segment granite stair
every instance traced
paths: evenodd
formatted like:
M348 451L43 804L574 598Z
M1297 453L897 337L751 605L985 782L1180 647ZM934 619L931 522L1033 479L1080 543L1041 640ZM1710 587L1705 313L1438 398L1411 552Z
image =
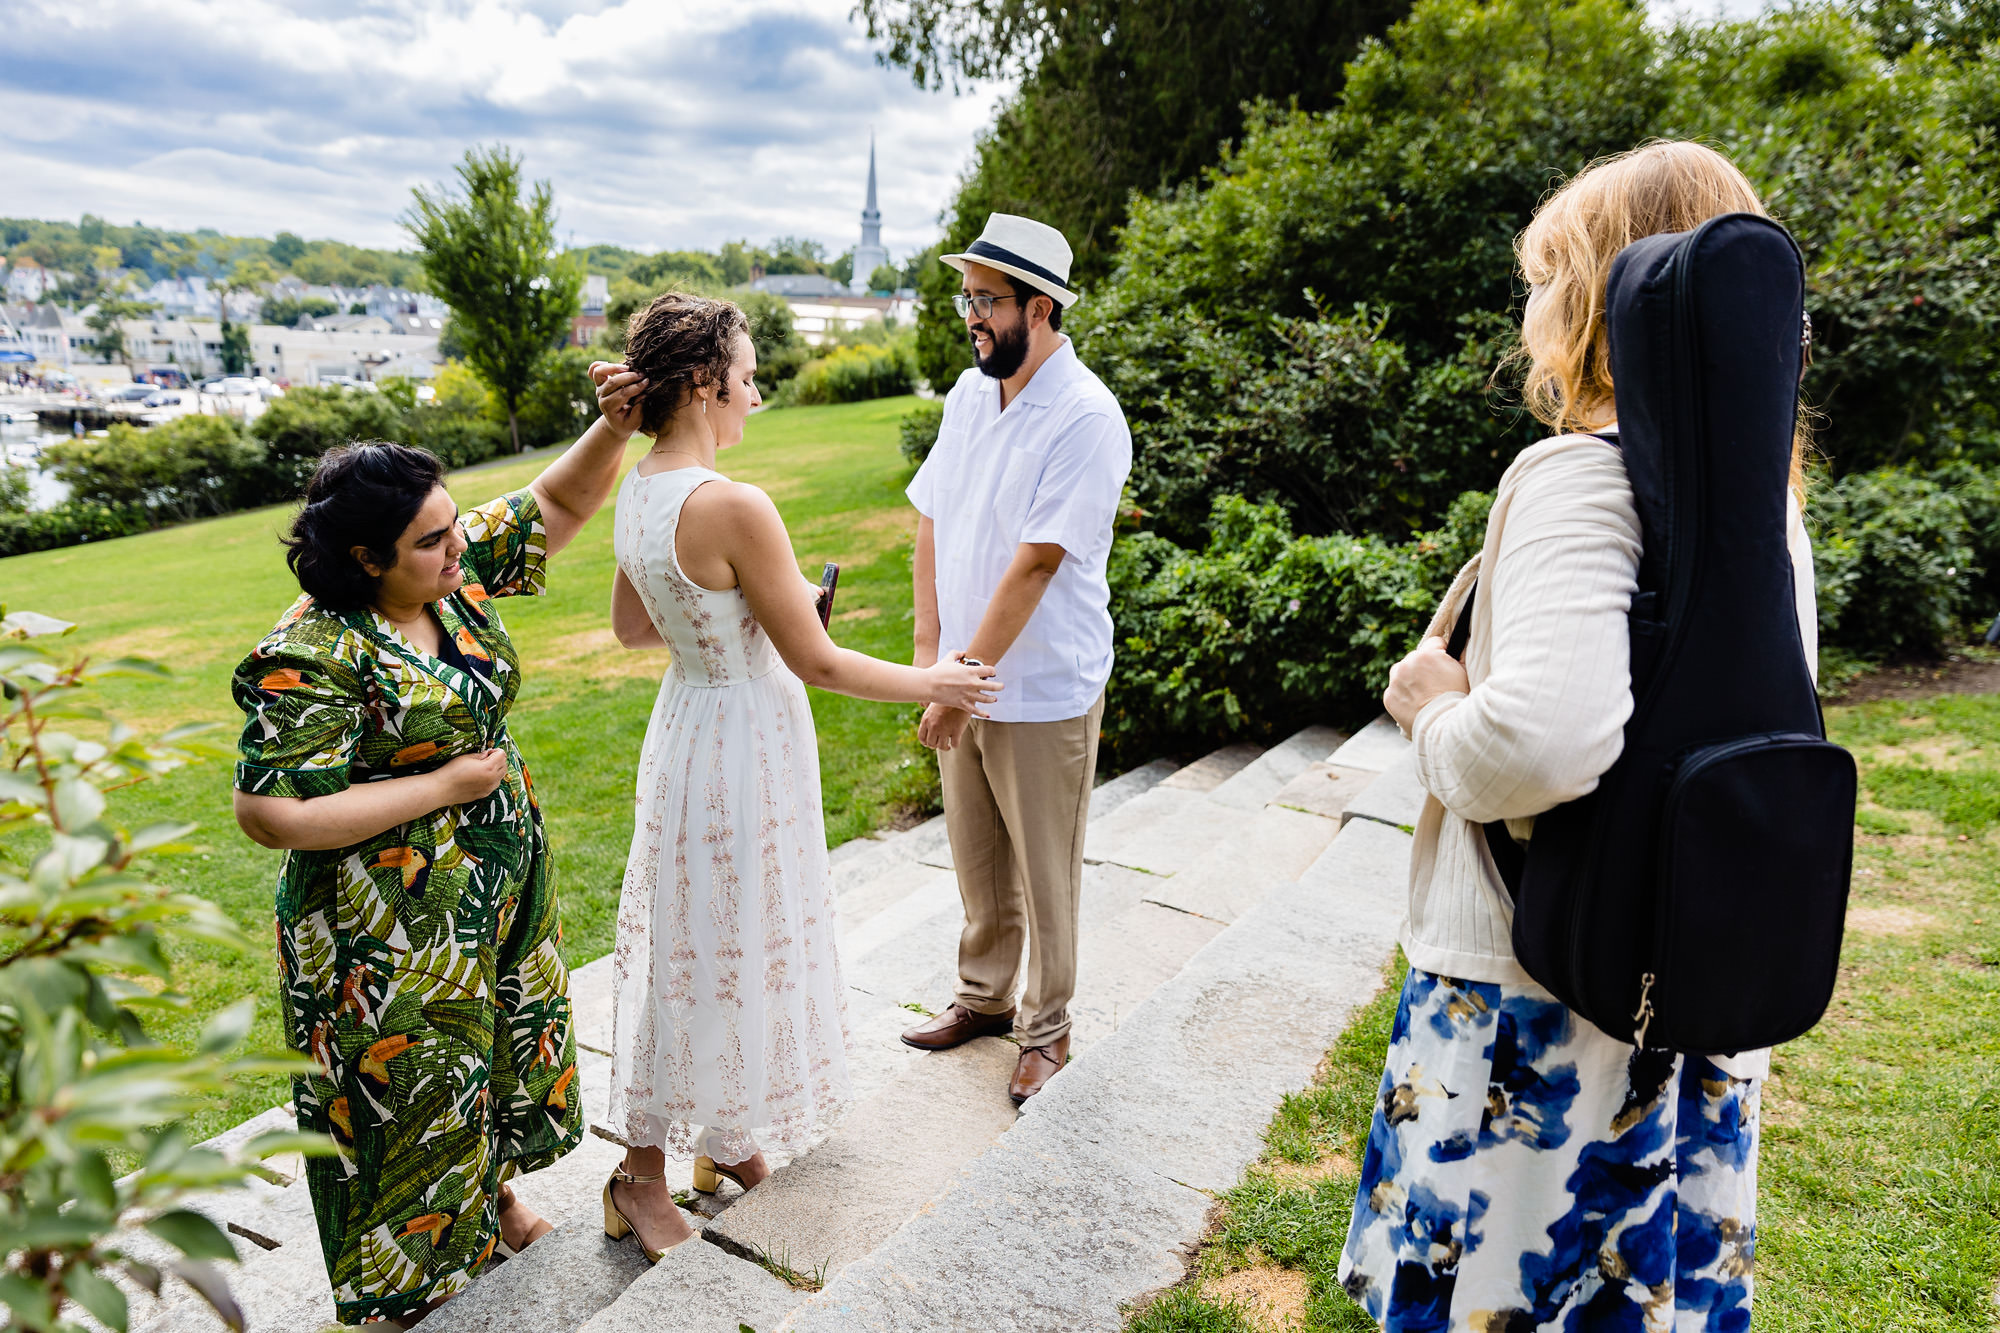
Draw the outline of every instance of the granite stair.
M853 1048L854 1103L825 1136L746 1195L727 1181L715 1196L691 1192L690 1164L668 1161L669 1178L700 1236L649 1268L633 1245L603 1238L598 1192L624 1150L602 1133L515 1187L557 1230L485 1275L419 1326L430 1333L533 1327L550 1333L737 1330L1122 1328L1122 1306L1179 1277L1213 1201L1260 1152L1264 1126L1284 1093L1303 1086L1351 1012L1376 990L1404 904L1408 837L1422 800L1401 736L1380 722L1352 736L1311 727L1271 747L1230 746L1184 765L1158 760L1096 788L1087 833L1071 1064L1019 1112L1005 1095L1018 1047L989 1037L949 1052L921 1053L900 1043L898 1033L951 1000L961 911L942 818L833 851ZM195 1202L238 1236L241 1263L231 1277L253 1333L305 1333L334 1323L306 1185L280 1168L269 1181ZM571 981L586 1117L601 1126L609 1100L612 960L577 967ZM214 1327L193 1295L133 1300L134 1333ZM291 1122L281 1107L259 1118L264 1127Z

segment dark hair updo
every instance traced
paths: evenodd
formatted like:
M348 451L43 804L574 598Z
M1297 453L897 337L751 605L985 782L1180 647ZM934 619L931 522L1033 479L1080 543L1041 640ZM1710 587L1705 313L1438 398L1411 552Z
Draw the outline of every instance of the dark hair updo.
M717 402L729 401L728 377L738 336L750 332L744 312L731 302L668 291L630 319L626 336L625 364L647 377L649 384L640 401L639 432L655 436L701 386L715 385Z
M303 591L333 611L352 611L367 606L374 597L380 580L362 567L350 548L363 546L376 566L387 569L396 562L396 544L445 474L439 458L424 449L371 440L337 447L322 456L306 489L306 503L295 518L287 539L287 561Z

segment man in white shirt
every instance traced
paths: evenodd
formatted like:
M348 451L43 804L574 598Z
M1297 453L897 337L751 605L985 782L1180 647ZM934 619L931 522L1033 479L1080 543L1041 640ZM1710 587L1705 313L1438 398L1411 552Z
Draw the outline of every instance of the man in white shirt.
M1035 1094L1067 1061L1084 838L1113 639L1106 568L1116 509L1131 463L1130 434L1117 402L1060 333L1062 312L1078 298L1067 287L1072 252L1059 231L1025 218L995 213L967 252L942 258L963 274L958 304L978 361L949 392L937 444L907 490L921 516L915 556L915 662L922 667L952 649L995 666L1005 687L988 720L933 706L923 715L919 738L939 752L947 826L966 915L959 951L959 984L951 1007L902 1038L921 1049L947 1049L979 1036L1017 1032L1022 1049L1009 1091L1016 1104ZM1028 960L1017 1020L1015 994L1025 942Z

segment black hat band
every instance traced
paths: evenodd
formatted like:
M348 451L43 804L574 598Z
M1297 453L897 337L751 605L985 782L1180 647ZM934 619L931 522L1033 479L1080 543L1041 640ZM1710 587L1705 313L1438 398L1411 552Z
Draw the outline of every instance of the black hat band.
M992 260L1019 268L1059 289L1067 290L1067 282L1048 269L1011 251L979 239L971 243L964 253L969 257Z

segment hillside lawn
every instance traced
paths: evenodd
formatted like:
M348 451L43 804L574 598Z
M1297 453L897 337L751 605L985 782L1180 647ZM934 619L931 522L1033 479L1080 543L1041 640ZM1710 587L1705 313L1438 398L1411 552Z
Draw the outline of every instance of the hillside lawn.
M215 736L231 747L243 720L228 694L231 670L298 595L276 536L291 510L273 507L103 543L0 559L0 603L77 622L81 627L58 648L82 647L98 658L138 654L172 668L171 681L107 679L93 701L146 735L195 719L224 723ZM548 595L499 602L526 676L511 719L511 731L532 770L551 842L564 919L564 952L572 967L608 953L632 824L632 778L666 655L623 650L609 630L613 505L609 504L550 565ZM897 425L917 400L897 397L858 404L770 411L751 416L743 444L722 453L720 470L770 493L789 527L802 570L817 583L824 560L842 563L832 635L845 646L907 663L911 650L910 551L917 518L902 494L912 470L899 454ZM281 854L257 847L238 831L231 814L229 765L213 762L113 795L111 815L133 829L160 818L196 821L198 853L153 862L156 879L201 893L229 910L257 944L247 957L199 947L180 951L175 983L195 1000L188 1021L161 1030L165 1037L190 1037L200 1018L247 994L260 1003L250 1049L281 1049L271 902ZM935 765L914 739L915 706L864 702L811 690L819 742L828 842L833 846L894 819L901 803L934 799ZM552 453L457 472L449 487L461 505L477 504L528 484ZM264 1079L191 1123L198 1139L290 1098L282 1080ZM638 458L650 442L636 437L629 458Z
M2000 696L1943 696L1828 709L1829 733L1859 758L1864 786L1839 983L1827 1015L1814 1031L1774 1052L1772 1075L1763 1088L1753 1326L1760 1333L1987 1333L2000 1327L1995 1278L2000 1276ZM1361 1333L1375 1326L1336 1281L1403 972L1400 955L1385 973L1386 987L1329 1052L1312 1089L1287 1099L1269 1126L1265 1156L1221 1202L1213 1231L1187 1281L1134 1314L1126 1333Z

